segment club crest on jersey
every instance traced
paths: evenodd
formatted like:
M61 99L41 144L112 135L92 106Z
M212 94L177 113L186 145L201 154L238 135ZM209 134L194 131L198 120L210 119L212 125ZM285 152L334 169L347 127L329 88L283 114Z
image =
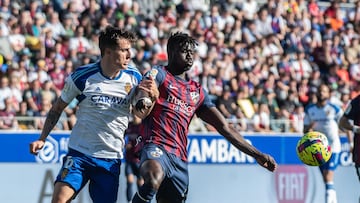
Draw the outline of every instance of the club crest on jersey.
M131 83L127 82L126 84L125 82L125 90L128 94L130 92L131 88Z
M197 92L190 92L190 94L192 101L196 103L199 99L199 93Z
M156 147L155 150L150 152L150 155L155 158L157 158L163 155L163 154L162 150Z
M61 178L62 180L66 178L65 177L67 176L69 170L66 168L64 168L61 173Z

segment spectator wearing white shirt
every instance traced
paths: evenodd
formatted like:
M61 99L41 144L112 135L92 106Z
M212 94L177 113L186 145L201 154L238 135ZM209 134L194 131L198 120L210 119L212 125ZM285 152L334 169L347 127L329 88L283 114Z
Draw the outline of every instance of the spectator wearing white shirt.
M56 12L54 12L50 14L50 18L49 21L46 22L45 27L52 31L53 35L52 36L55 40L59 40L61 35L65 35L66 33L64 26L62 24L59 19L59 14Z
M21 29L19 25L20 24L13 24L11 28L11 33L8 37L8 39L12 48L15 52L18 52L24 49L25 47L25 37L21 32L20 33Z
M244 13L244 17L247 19L254 19L256 13L258 9L258 4L256 0L247 0L242 3L242 9Z
M265 103L261 103L260 102L258 111L254 114L252 121L253 121L253 125L255 132L269 132L271 131L270 126L270 114L268 105Z
M255 21L257 34L258 33L264 37L274 33L272 26L272 19L268 12L268 10L264 8L262 8L258 13L258 17Z
M88 40L84 35L84 27L80 26L79 25L76 29L75 36L70 38L69 44L69 48L71 52L81 53L85 53L90 49L90 45Z
M12 97L12 93L10 88L9 85L9 80L7 76L3 76L2 78L1 76L0 87L0 110L6 109L5 108L5 100Z
M296 56L297 56L296 60L292 60L291 63L291 67L292 67L294 71L293 73L295 74L294 77L299 83L303 77L308 78L309 78L312 72L312 68L310 63L305 57L305 53L302 51L298 51Z

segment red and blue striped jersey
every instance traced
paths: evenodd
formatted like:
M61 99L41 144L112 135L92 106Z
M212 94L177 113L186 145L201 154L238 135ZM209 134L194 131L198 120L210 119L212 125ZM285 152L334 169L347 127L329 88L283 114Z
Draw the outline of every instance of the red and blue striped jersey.
M211 101L205 91L200 84L192 80L188 81L173 75L164 68L166 67L154 67L149 74L156 75L155 80L158 85L160 94L150 115L143 120L143 130L142 134L144 143L154 143L164 148L168 152L176 155L184 161L187 161L187 140L188 128L192 118L197 111L201 111L201 108L208 108L216 106Z
M354 124L355 125L359 126L360 124L360 95L351 100L351 101L344 112L344 116L349 119L353 120ZM353 158L353 160L356 165L356 166L360 166L360 138L358 134L355 134L354 139Z

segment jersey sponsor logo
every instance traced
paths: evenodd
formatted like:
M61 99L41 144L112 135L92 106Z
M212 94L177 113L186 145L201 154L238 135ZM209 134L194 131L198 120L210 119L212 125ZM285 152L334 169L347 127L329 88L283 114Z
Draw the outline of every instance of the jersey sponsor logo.
M167 102L171 103L170 108L174 109L173 110L181 112L187 115L188 116L192 116L194 112L195 108L189 105L189 104L182 100L178 98L171 95L168 95Z
M97 106L106 104L111 105L128 105L129 103L129 98L123 98L114 96L102 95L92 95L91 98L91 102L93 102L93 104L91 105Z

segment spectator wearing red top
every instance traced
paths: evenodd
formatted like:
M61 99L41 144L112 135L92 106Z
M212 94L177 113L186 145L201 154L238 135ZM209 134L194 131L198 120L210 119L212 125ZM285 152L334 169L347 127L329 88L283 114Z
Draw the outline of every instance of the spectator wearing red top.
M331 2L330 6L326 8L323 14L325 18L334 18L336 17L336 13L339 8L340 8L340 4L339 4L338 0L335 0L331 1Z

